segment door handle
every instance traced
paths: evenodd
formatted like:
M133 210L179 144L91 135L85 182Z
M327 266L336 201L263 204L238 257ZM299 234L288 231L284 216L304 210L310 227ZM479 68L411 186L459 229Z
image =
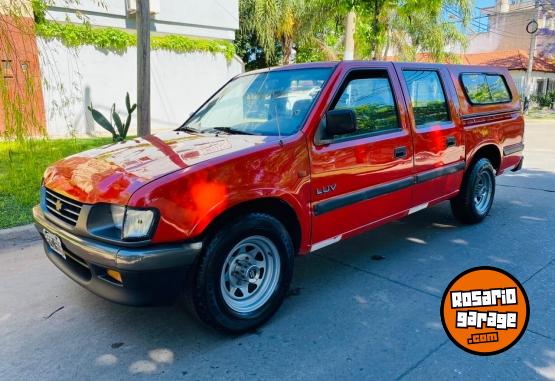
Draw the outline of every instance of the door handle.
M407 158L407 148L404 146L401 147L398 147L394 149L394 155L395 159Z
M447 147L451 147L456 145L456 140L455 136L450 136L446 138L446 145Z

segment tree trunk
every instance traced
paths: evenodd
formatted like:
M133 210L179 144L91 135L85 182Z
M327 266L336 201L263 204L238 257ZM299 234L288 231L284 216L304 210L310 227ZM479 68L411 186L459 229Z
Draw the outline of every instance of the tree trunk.
M292 39L284 38L281 42L283 53L282 64L285 65L291 64L292 53L293 47L293 43Z
M388 29L386 36L386 43L384 49L382 60L386 61L389 53L391 34L390 36L390 32Z
M354 48L355 50L354 36L356 24L356 14L352 8L347 15L346 19L345 32L345 47L343 60L354 60Z
M374 0L374 11L372 25L373 34L371 42L371 46L372 60L376 60L377 59L378 51L377 53L378 47L377 41L378 33L378 29L379 25L378 18L379 14L378 9L378 1Z

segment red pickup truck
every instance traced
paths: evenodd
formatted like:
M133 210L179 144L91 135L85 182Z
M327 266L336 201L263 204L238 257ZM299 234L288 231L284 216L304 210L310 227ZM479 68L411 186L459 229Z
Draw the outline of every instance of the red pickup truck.
M48 258L71 279L100 296L119 303L138 305L169 303L185 291L197 315L211 326L229 332L244 332L268 320L281 304L291 281L295 254L303 255L449 199L455 216L464 223L477 223L486 217L494 199L495 175L522 168L524 125L518 93L507 70L494 67L354 61L295 65L249 72L232 79L209 99L177 130L116 143L69 157L46 169L39 204L33 209L37 228L43 237Z

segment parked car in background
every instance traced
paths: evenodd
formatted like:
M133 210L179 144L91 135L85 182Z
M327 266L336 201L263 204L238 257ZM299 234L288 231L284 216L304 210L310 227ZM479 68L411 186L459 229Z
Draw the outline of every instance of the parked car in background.
M70 278L101 297L120 303L140 305L172 302L184 290L199 317L208 324L226 332L245 332L263 323L274 314L284 299L292 277L295 255L304 255L449 199L455 216L464 223L478 223L486 217L494 200L496 175L522 168L524 124L518 94L507 70L494 67L355 61L295 65L250 72L236 77L216 93L177 130L139 138L74 155L49 167L45 172L40 204L34 208L35 223L44 240L47 257Z

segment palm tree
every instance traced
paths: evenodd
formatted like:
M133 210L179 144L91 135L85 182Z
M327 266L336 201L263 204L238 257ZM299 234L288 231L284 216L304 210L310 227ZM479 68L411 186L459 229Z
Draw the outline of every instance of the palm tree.
M281 64L291 63L294 50L301 45L308 44L326 46L325 39L320 32L325 24L341 13L345 13L343 3L354 0L339 0L341 4L330 0L241 0L240 6L241 18L241 27L240 34L254 33L257 43L264 52L265 57L268 62L274 61L278 53L281 53ZM325 49L331 54L331 49Z
M450 45L458 45L463 47L468 43L461 27L466 26L469 20L472 7L472 0L439 0L435 1L421 0L408 0L401 2L393 0L374 0L369 2L370 8L362 9L357 26L357 52L359 58L368 59L385 59L390 55L394 55L400 59L410 61L416 59L416 55L421 52L426 52L435 60L440 62L456 59L454 55L446 51ZM445 12L457 14L457 22L445 20Z
M257 42L263 50L265 55L266 61L272 61L275 57L277 52L276 45L276 40L279 44L283 55L282 60L284 64L290 63L294 47L294 41L298 36L302 27L302 17L304 16L305 4L305 0L242 0L241 9L243 13L241 29L245 32L250 32L255 34Z
M449 46L458 45L464 47L468 43L462 29L455 23L445 19L445 11L457 14L459 23L464 27L469 22L472 6L472 0L446 0L435 2L431 1L411 0L391 12L389 22L391 32L389 43L396 51L399 58L406 60L415 60L418 53L426 52L436 61L441 62L457 60L456 56L446 51Z
M393 54L405 60L414 60L418 52L427 52L436 60L442 61L455 58L450 54L445 52L447 46L451 44L465 46L466 39L459 25L464 26L468 23L473 0L281 0L240 0L241 22L240 37L248 36L251 50L244 55L261 54L265 58L262 63L274 63L289 64L293 59L293 51L297 51L301 54L296 61L333 60L343 57L345 46L352 47L345 21L355 22L355 57L362 59L385 59L388 55ZM459 15L459 24L444 20L446 10Z

